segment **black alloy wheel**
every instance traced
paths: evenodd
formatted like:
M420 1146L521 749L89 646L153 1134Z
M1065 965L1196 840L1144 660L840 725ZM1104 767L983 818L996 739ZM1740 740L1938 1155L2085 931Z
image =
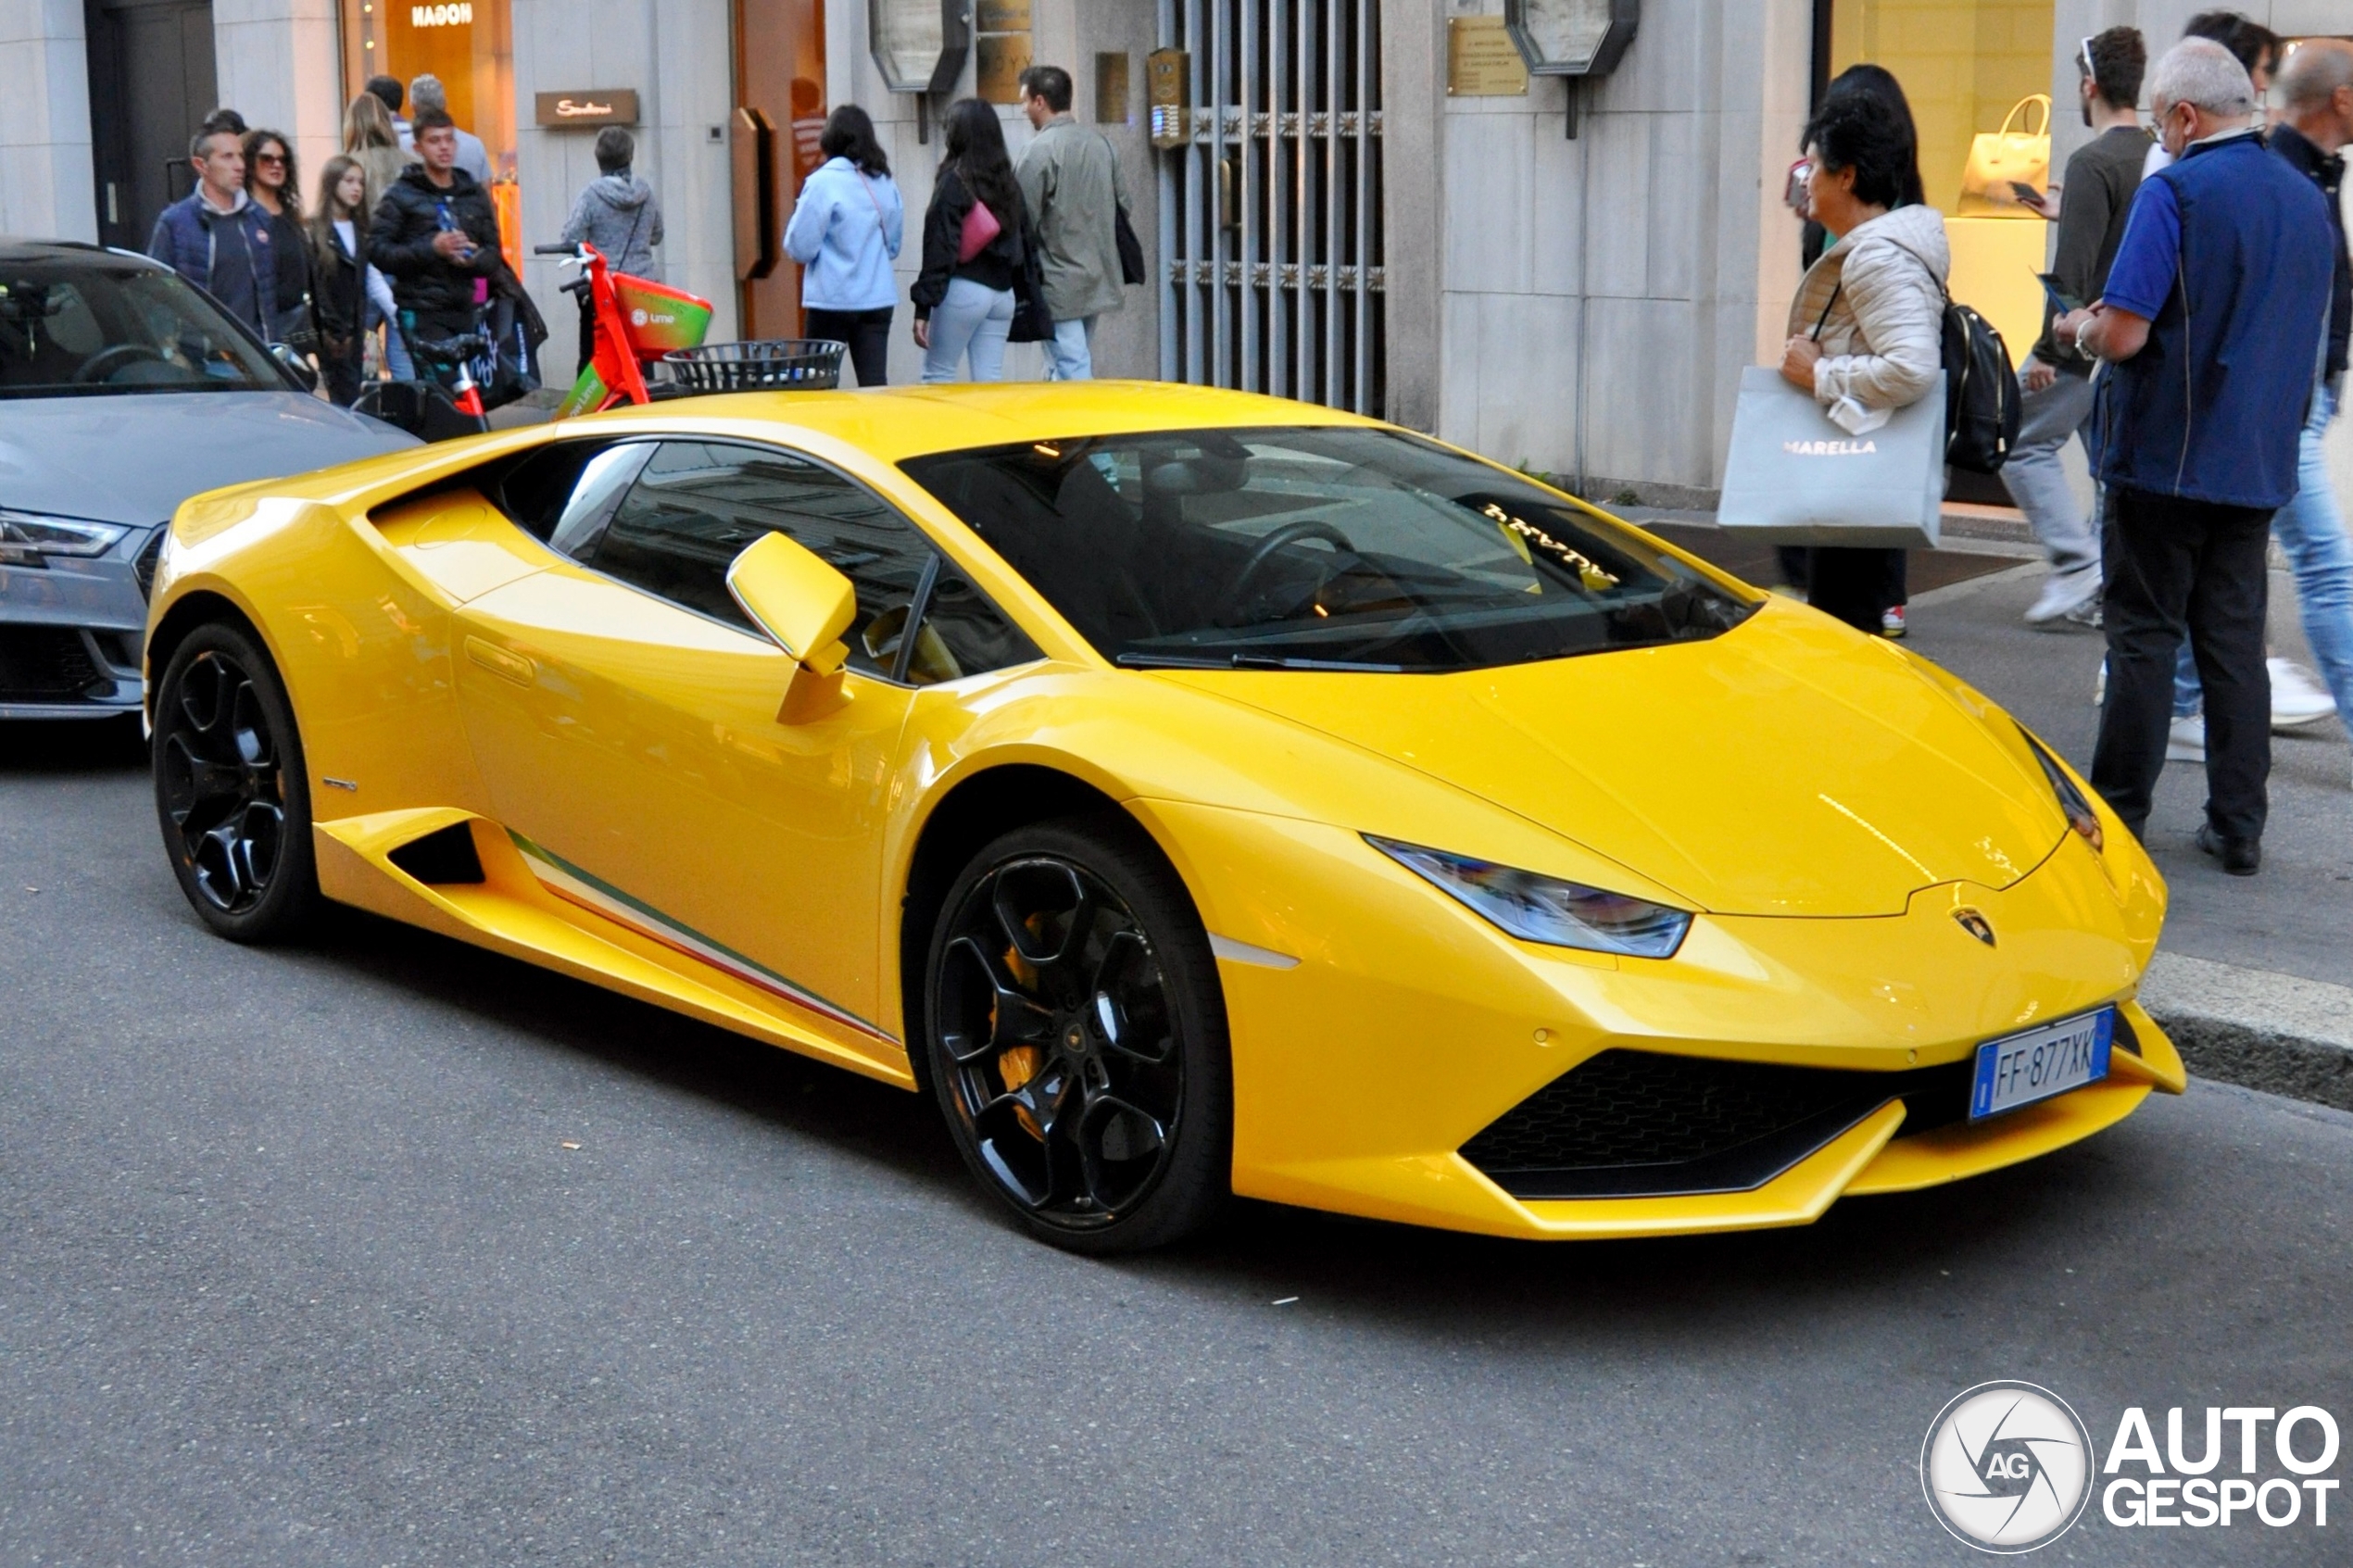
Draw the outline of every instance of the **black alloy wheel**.
M152 758L159 825L180 884L190 904L215 932L234 940L258 943L288 935L318 898L308 792L298 739L283 686L266 654L242 630L216 622L197 629L174 651L156 697Z
M1229 1191L1230 1084L1223 1001L1205 933L1174 873L1139 832L1123 822L1085 820L1043 824L1009 833L978 854L948 894L931 945L926 993L928 1072L967 1165L1035 1236L1077 1251L1113 1254L1166 1244L1207 1223Z

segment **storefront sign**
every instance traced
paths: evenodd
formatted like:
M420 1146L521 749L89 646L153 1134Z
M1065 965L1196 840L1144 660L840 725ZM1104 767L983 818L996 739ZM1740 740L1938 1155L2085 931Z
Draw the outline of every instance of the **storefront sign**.
M975 9L975 94L986 102L1013 105L1021 101L1019 80L1033 61L1033 46L1030 0L978 0Z
M626 89L590 89L563 92L541 92L535 95L535 124L544 127L595 127L637 124L639 109L637 91Z
M1529 91L1527 66L1500 16L1472 16L1448 19L1447 93L1451 96L1526 96Z

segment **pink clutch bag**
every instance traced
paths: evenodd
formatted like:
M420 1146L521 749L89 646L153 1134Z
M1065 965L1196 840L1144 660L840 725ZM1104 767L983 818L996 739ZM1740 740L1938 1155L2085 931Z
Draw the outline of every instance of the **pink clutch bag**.
M963 220L958 251L959 264L968 263L990 245L1001 231L1000 224L985 201L975 200Z

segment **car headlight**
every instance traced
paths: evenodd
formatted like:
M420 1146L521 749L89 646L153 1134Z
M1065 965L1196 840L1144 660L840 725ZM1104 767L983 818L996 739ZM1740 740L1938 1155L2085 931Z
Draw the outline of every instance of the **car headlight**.
M2088 842L2095 851L2104 850L2104 832L2095 810L2078 786L2037 738L2020 725L2020 734L2034 755L2051 786L2070 828Z
M1694 918L1689 912L1617 893L1426 847L1365 834L1366 841L1506 932L1528 941L1592 951L1664 960L1675 952Z
M40 565L44 557L94 557L104 554L131 531L127 526L0 508L0 563L18 565Z

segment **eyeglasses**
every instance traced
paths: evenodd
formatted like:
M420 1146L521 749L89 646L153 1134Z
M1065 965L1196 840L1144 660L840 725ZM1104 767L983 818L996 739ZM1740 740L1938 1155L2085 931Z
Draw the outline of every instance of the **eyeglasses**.
M254 160L257 164L283 166L287 162L287 155L282 152L260 152L256 154Z
M2082 74L2096 82L2097 77L2092 50L2093 37L2086 36L2081 40L2078 57Z

